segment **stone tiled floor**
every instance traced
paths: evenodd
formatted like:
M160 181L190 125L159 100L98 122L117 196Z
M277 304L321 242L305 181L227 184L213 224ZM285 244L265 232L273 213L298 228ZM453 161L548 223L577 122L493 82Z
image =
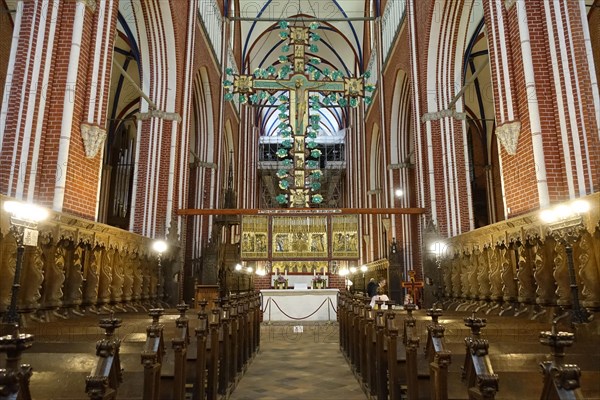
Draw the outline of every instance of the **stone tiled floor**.
M294 332L294 324L262 325L261 330L261 341L260 350L242 377L230 398L232 400L339 400L363 400L367 398L339 349L339 332L337 324L328 325L320 322L320 324L302 325L303 332Z

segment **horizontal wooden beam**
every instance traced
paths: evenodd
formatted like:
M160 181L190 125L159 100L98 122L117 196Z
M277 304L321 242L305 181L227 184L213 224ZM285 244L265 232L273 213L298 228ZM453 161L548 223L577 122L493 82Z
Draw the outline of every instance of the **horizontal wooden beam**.
M378 214L393 214L416 215L424 214L426 210L423 208L338 208L334 209L314 208L290 208L286 209L181 209L176 213L183 216L204 215L299 215L321 215L358 214L369 215Z

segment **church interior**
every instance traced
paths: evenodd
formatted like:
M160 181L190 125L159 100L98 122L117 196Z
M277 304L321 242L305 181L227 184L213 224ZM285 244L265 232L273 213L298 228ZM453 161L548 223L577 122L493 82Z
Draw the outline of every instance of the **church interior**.
M600 399L600 0L0 0L0 400L133 399L155 400L353 399Z

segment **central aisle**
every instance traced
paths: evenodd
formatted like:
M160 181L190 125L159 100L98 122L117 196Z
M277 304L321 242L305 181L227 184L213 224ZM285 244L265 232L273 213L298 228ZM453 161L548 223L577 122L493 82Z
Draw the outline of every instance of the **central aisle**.
M323 323L314 323L310 325L296 324L303 327L303 333L294 333L294 323L261 326L261 337L260 350L248 367L230 398L232 400L316 400L322 399L335 400L363 400L367 398L339 349L338 323L330 325Z

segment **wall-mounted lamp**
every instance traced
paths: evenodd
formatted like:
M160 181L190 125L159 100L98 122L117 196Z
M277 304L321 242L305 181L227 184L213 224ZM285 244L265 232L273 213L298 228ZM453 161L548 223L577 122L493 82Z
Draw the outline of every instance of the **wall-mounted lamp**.
M157 253L157 283L156 288L157 298L157 302L159 306L163 304L164 295L162 285L162 264L161 266L162 258L162 254L167 250L168 246L166 242L162 240L155 240L152 246L153 250Z
M14 201L6 201L4 204L4 210L11 215L10 220L10 230L15 238L17 245L17 251L15 272L13 280L10 305L2 321L11 324L19 324L19 316L17 310L17 300L20 287L20 278L25 246L37 246L38 235L37 224L48 217L48 210L33 204Z
M445 246L444 242L440 241L435 241L432 245L432 251L435 256L436 269L438 272L438 283L436 292L436 301L439 305L441 309L441 300L444 294L444 290L443 273L441 265L441 257Z

